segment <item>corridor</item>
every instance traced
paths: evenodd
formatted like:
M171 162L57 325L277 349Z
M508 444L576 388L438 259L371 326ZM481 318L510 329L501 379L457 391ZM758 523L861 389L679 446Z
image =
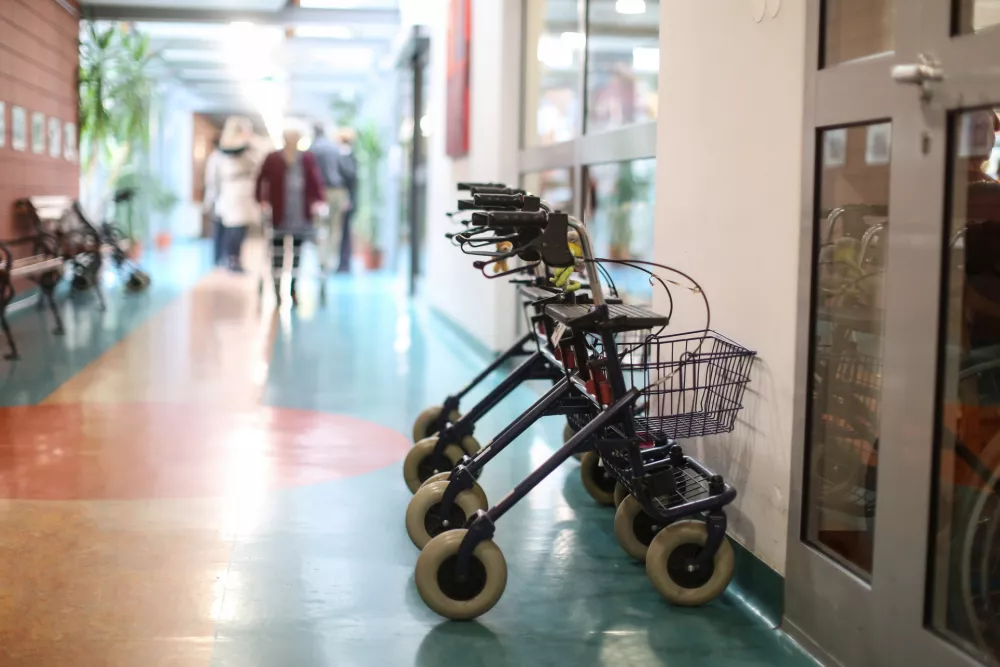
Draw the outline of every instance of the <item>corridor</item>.
M581 486L575 463L567 463L498 524L497 541L509 563L508 591L497 606L477 622L445 622L422 605L412 581L417 552L407 537L403 519L409 497L400 472L413 417L473 377L485 358L438 315L406 297L402 285L383 275L330 279L325 307L306 283L298 310L259 303L255 278L211 271L207 247L192 242L147 260L154 285L138 296L109 285L109 311L101 315L87 299L64 298L67 336L50 336L44 317L28 304L12 319L25 358L0 366L0 606L0 666L104 666L262 667L503 665L740 666L813 664L791 641L740 601L737 590L701 609L669 606L615 541L611 509L596 506ZM486 469L481 481L490 498L498 499L560 444L561 423L553 417L534 428ZM539 394L524 387L482 422L476 434L486 441Z

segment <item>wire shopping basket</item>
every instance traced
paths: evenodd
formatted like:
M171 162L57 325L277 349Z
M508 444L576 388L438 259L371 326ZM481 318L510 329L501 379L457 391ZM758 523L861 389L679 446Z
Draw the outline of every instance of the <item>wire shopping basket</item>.
M616 347L626 386L640 389L645 406L644 415L636 417L636 429L640 438L649 441L697 437L732 432L750 376L750 369L756 353L713 331L702 331L669 335L651 335L640 341L616 341Z

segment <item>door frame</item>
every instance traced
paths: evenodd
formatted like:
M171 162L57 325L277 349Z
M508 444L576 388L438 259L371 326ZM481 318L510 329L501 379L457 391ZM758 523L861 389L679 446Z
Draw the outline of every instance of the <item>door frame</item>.
M945 208L950 157L949 128L953 110L1000 103L1000 76L984 72L1000 50L1000 28L955 38L952 0L897 0L894 24L895 51L820 69L824 0L807 0L807 40L806 93L803 132L803 165L794 421L784 627L824 663L856 666L898 664L949 667L981 664L927 628L928 555L933 531L931 520L933 477L935 473L942 281L948 212ZM813 280L818 194L818 139L822 128L892 120L892 142L889 211L893 223L887 237L883 362L874 558L870 581L854 573L805 541L809 463L807 447ZM944 69L945 81L932 85L930 101L922 100L918 86L893 83L892 66L917 62L920 54L934 55Z

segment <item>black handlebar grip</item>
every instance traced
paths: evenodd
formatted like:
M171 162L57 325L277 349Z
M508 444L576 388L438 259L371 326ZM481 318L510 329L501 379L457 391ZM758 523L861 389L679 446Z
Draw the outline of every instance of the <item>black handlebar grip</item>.
M473 186L469 191L472 195L479 194L504 194L508 195L527 194L523 189L506 187L480 186Z
M542 211L493 211L488 214L489 225L499 226L528 227L544 227L548 221L548 214Z
M467 199L459 199L458 202L458 211L475 210L481 207L476 206L473 200Z
M504 183L482 182L459 182L456 188L460 191L467 191L477 187L500 188L505 188L508 186Z
M493 207L514 208L520 209L524 202L524 197L518 194L498 193L486 193L476 192L473 196L473 201L478 208L489 208Z
M489 222L488 214L481 212L473 212L471 218L471 223L475 226L486 226Z

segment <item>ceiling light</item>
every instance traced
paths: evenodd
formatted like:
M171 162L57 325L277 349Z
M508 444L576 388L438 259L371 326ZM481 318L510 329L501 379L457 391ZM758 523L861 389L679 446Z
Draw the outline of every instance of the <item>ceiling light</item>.
M644 0L617 0L615 7L617 13L621 14L632 15L643 14L646 10L646 5Z

